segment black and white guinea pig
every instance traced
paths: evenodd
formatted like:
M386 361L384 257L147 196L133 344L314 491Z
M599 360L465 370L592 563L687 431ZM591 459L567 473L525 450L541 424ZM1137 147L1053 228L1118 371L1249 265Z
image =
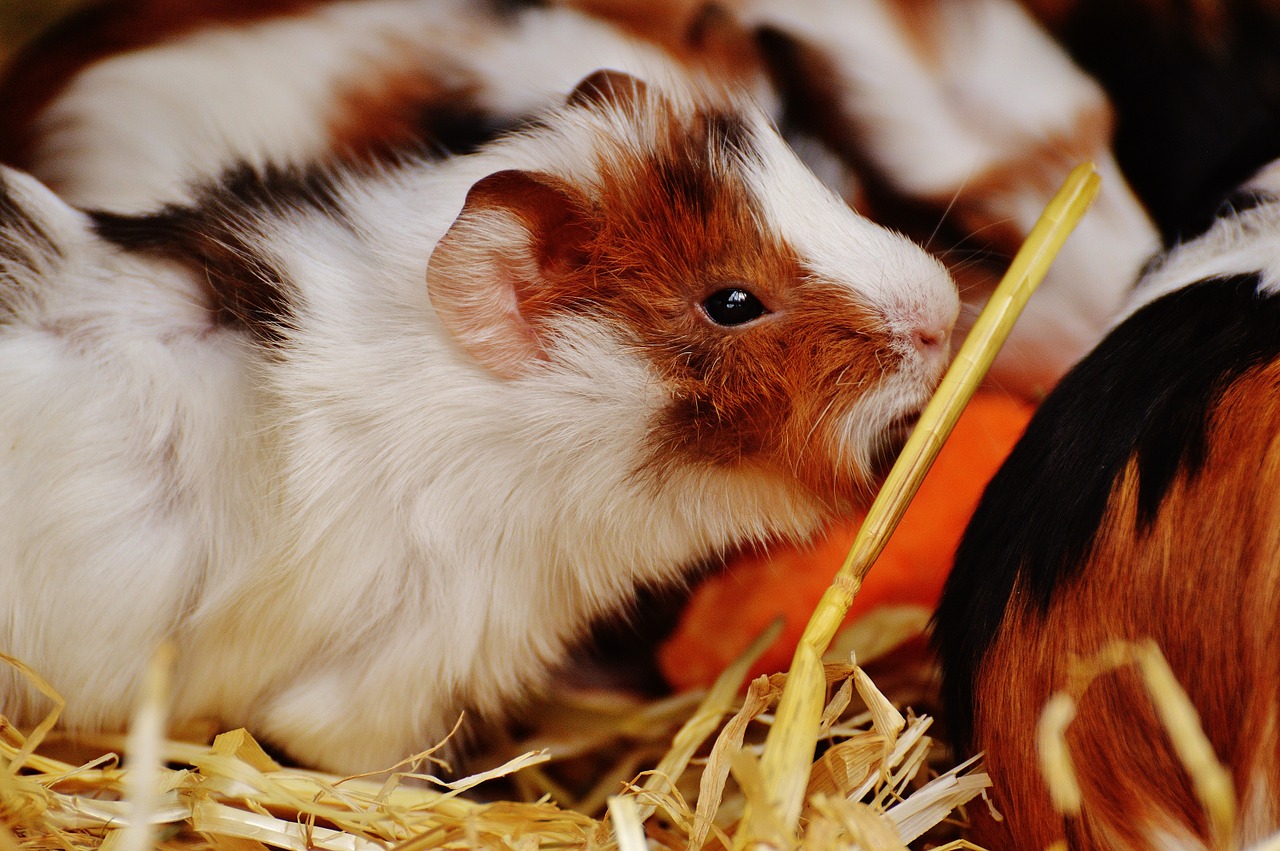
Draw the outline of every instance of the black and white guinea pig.
M957 239L969 248L947 258L965 286L965 323L974 318L1003 263L974 261L977 255L1010 258L1067 172L1081 161L1093 160L1105 178L1101 196L1060 255L996 364L991 380L1035 399L1101 336L1143 261L1159 247L1155 231L1109 152L1113 117L1105 95L1013 0L723 0L676 0L638 5L628 0L377 0L199 0L105 0L55 29L14 62L0 89L0 159L35 175L73 204L133 214L189 198L191 186L246 161L259 166L392 157L409 145L464 152L562 98L578 80L600 67L641 75L697 72L749 93L784 128L810 166L864 214L946 252Z
M1236 197L1208 232L1154 262L1135 292L1136 304L1104 341L1063 379L1036 414L1023 438L987 489L963 539L936 618L935 639L943 667L946 716L964 749L985 752L999 824L982 814L975 841L994 849L1044 848L1062 840L1075 849L1215 848L1205 813L1134 668L1121 668L1088 684L1066 736L1083 793L1083 814L1067 819L1054 811L1036 756L1036 724L1052 692L1070 687L1073 659L1090 657L1114 640L1154 640L1196 708L1209 741L1232 777L1238 809L1230 847L1246 847L1280 830L1280 630L1275 617L1280 594L1280 171L1273 166Z
M599 72L528 128L467 156L343 172L240 172L198 191L195 201L143 215L77 211L25 174L5 171L0 217L0 647L42 672L67 700L64 723L84 729L122 726L152 647L171 640L179 654L173 709L178 719L211 716L248 729L303 762L343 772L383 768L441 738L466 707L496 717L542 678L591 617L627 604L639 584L675 579L690 563L729 546L776 537L803 538L864 500L941 376L959 300L944 267L910 242L855 215L798 161L762 112L720 89ZM0 674L0 713L21 724L42 713L43 701L14 672Z

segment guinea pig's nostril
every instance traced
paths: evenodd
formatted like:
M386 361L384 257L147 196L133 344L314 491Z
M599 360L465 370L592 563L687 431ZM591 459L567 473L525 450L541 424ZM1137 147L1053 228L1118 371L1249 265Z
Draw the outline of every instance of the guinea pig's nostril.
M949 329L939 326L933 327L921 327L914 330L913 337L913 342L917 348L923 352L927 352L945 348L950 337Z

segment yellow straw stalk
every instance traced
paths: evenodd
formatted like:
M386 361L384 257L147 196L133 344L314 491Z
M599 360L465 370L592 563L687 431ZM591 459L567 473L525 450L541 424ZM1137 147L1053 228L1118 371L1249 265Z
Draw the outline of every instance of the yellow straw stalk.
M825 685L820 661L841 623L868 570L882 551L941 448L1029 298L1047 272L1051 262L1096 195L1101 181L1092 163L1074 168L1034 227L960 349L874 501L842 567L820 601L798 645L774 726L768 737L760 765L768 786L765 807L751 807L734 845L739 848L757 844L783 848L793 842L802 808L824 700Z

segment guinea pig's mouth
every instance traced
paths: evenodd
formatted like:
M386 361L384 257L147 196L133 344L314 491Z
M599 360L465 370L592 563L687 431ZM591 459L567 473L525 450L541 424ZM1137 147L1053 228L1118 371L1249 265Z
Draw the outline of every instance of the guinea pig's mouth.
M877 435L872 450L872 470L877 479L881 479L885 477L905 445L911 433L919 421L923 408L899 415L894 419Z

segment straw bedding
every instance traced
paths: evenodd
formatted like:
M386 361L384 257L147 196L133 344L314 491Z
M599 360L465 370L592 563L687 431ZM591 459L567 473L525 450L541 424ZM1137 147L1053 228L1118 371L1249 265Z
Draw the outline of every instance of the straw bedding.
M805 804L797 836L778 842L744 834L742 816L748 806L758 812L754 824L782 821L769 801L758 755L787 675L756 678L742 693L743 673L772 636L767 634L708 690L644 702L618 693L570 694L544 706L526 738L510 745L520 753L480 773L452 781L430 751L378 775L344 778L279 765L244 729L217 734L190 728L176 738L163 737L165 682L171 660L159 654L129 735L70 736L51 732L61 703L36 673L10 657L2 657L50 695L55 708L38 728L22 732L0 718L0 849L217 849L223 851L266 849L537 849L856 848L868 851L913 848L978 849L962 838L965 807L986 807L981 795L989 781L980 764L944 765L951 756L930 737L933 718L899 710L856 663L831 661L822 666L828 688L812 766L805 772ZM1060 811L1073 812L1080 806L1064 735L1087 683L1122 666L1137 666L1214 823L1228 831L1236 802L1185 698L1153 644L1116 644L1094 658L1079 660L1077 681L1048 704L1041 719L1040 761ZM852 644L869 653L913 636L918 620L890 609L857 622L837 638L839 656ZM896 693L917 700L928 694L934 671L927 656L896 653L890 659ZM1280 849L1280 835L1252 851Z
M430 752L376 776L345 778L280 766L243 730L224 732L207 744L162 737L167 657L158 655L129 736L65 736L50 733L58 709L35 731L0 724L0 848L45 848L306 849L525 848L738 848L746 838L734 832L745 807L770 815L758 754L786 676L760 677L740 691L750 652L706 691L647 702L606 694L569 696L539 713L544 719L519 746L535 746L482 773L452 781ZM933 719L896 709L858 665L839 661L824 665L828 689L799 837L799 848L902 849L919 837L956 836L957 810L987 786L986 775L969 763L939 773L932 767L940 751L929 734ZM891 613L887 619L853 628L884 642L884 624L904 621ZM7 658L50 695L38 674ZM973 847L957 839L939 848ZM930 671L922 661L918 673L927 681Z

